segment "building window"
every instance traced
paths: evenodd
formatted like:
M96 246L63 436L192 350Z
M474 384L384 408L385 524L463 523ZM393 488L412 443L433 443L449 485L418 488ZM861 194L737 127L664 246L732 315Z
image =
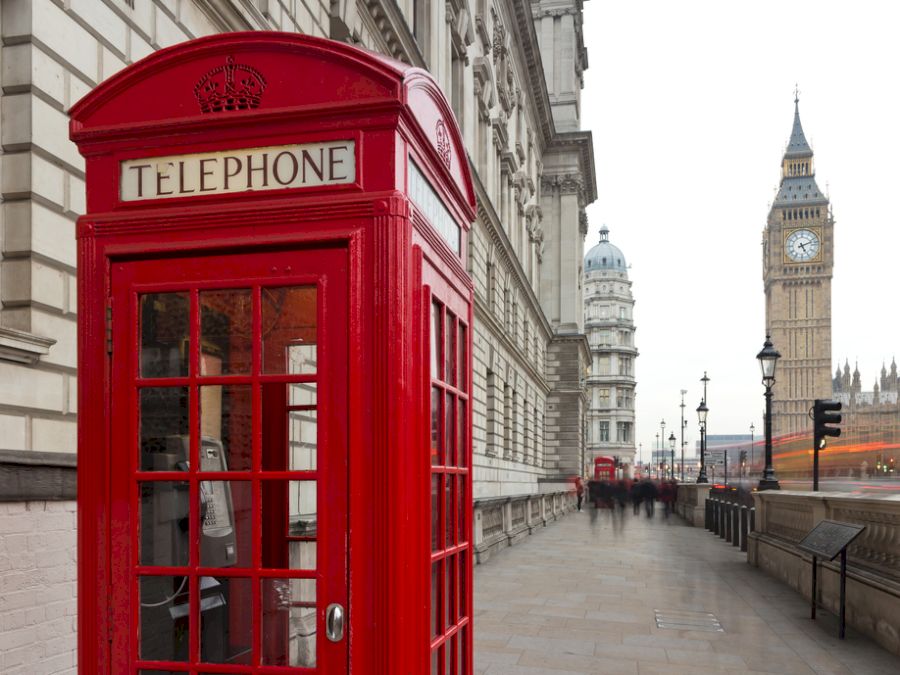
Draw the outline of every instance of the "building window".
M598 333L599 338L598 343L602 345L611 345L611 330L600 330Z
M626 308L624 307L619 307L619 318L621 319L625 319L627 318L626 313Z
M629 357L619 357L619 375L626 376L632 376L632 359Z
M610 375L610 370L611 360L609 355L595 355L595 370L597 375Z
M610 388L597 388L597 403L598 407L609 407L610 401Z
M627 422L617 422L617 442L622 443L629 443L631 439L631 423Z
M609 421L599 421L599 442L609 442Z

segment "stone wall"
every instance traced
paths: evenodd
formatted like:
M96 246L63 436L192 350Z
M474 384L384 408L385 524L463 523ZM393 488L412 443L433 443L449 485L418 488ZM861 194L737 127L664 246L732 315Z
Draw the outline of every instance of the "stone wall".
M573 490L565 490L534 494L529 494L476 500L474 507L473 530L475 557L475 562L479 564L486 562L496 552L517 543L537 530L562 517L576 508L576 496Z
M900 655L900 525L900 498L820 492L765 491L754 494L756 509L756 531L749 535L748 561L786 583L809 599L811 590L811 557L797 548L796 544L821 520L826 519L865 525L866 529L848 549L848 565L846 595L846 623L872 638L889 651ZM839 561L822 563L819 572L818 603L836 615L839 607Z

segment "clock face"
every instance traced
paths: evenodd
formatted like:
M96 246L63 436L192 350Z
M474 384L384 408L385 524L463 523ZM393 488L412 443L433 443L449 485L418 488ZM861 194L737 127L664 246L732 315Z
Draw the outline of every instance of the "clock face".
M785 252L791 260L799 262L809 261L818 257L820 249L820 243L818 235L813 231L806 229L798 229L790 233L785 241Z

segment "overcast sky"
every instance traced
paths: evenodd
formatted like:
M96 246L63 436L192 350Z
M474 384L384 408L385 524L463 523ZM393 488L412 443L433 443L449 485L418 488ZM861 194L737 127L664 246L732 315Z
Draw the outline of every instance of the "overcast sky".
M832 292L832 364L858 361L864 389L870 391L883 363L899 352L900 303L896 301L900 231L895 197L900 186L900 120L898 12L893 3L871 0L841 1L759 0L755 2L591 0L585 3L585 39L589 56L583 99L583 126L593 132L599 198L588 210L590 226L586 247L595 245L602 223L610 228L610 241L621 248L629 265L636 303L637 438L647 456L664 417L667 436L678 429L680 390L685 388L689 447L698 439L696 412L704 369L709 372L709 434L748 433L752 421L761 434L764 399L756 355L763 345L765 327L761 253L762 230L780 178L780 162L792 127L794 85L799 82L801 121L815 155L817 183L830 194L835 220L836 251Z

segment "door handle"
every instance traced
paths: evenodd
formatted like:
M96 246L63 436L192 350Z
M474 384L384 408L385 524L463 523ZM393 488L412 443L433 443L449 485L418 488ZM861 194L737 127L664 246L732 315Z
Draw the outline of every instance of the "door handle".
M339 604L333 603L328 606L326 613L326 635L329 640L333 642L338 642L342 640L344 632L344 608Z

